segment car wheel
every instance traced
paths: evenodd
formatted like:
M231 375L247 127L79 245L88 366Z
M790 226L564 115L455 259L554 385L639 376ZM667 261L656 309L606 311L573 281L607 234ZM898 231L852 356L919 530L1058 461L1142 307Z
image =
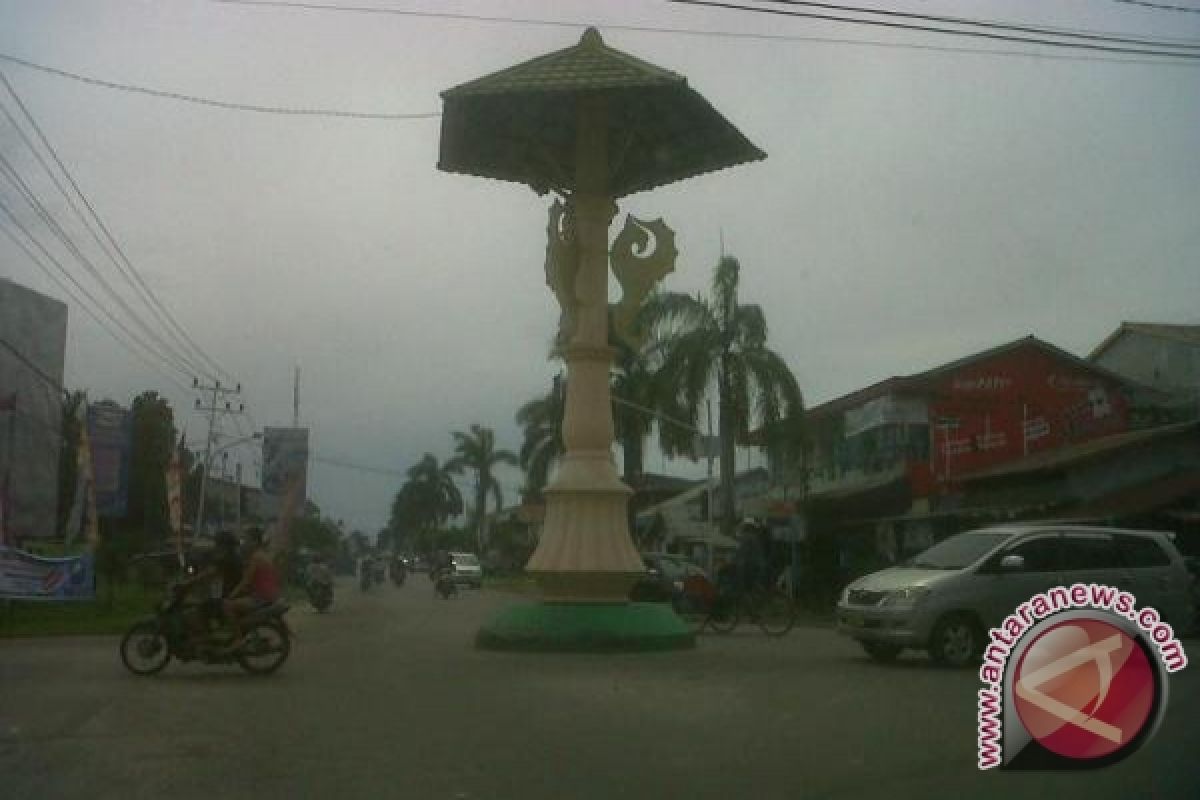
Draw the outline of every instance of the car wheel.
M980 627L973 617L966 614L951 614L941 619L934 628L931 638L929 649L931 657L938 663L953 667L964 667L970 664L982 650L982 637Z
M901 646L884 643L864 641L860 643L865 651L872 660L882 663L890 663L896 660L902 650Z

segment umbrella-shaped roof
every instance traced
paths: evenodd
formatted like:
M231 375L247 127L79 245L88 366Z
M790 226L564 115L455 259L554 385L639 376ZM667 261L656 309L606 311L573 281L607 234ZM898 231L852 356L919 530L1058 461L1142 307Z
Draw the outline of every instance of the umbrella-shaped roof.
M573 190L578 98L603 95L607 108L610 195L617 197L765 157L764 153L751 143L679 75L605 45L596 29L589 28L577 45L525 62L445 91L439 164L441 170L525 183L540 192L550 189Z

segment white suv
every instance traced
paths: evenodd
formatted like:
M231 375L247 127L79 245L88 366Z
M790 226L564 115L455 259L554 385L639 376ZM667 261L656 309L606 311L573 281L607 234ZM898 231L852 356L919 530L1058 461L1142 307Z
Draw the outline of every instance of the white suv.
M883 661L894 659L904 648L925 649L937 661L957 666L967 665L982 652L988 629L996 626L1022 602L1054 586L1093 582L1121 588L1133 594L1139 607L1153 606L1177 632L1186 631L1194 620L1189 575L1183 559L1166 532L1045 524L987 528L954 535L900 565L856 579L843 590L837 609L837 630L859 641L870 656Z
M452 572L452 578L455 583L467 585L477 589L482 587L482 568L478 558L474 553L456 552L449 553L453 565Z

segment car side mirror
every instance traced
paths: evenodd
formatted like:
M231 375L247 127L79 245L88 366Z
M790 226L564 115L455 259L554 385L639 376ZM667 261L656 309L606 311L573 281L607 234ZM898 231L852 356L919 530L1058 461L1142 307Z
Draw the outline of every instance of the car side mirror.
M1023 556L1018 554L1007 554L1000 559L999 566L1002 571L1017 571L1023 569L1025 565L1025 561Z

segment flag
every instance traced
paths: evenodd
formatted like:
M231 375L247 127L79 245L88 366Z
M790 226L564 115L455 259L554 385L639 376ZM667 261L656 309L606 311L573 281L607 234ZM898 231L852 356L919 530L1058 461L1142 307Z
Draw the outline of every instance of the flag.
M171 457L166 469L166 478L165 482L169 524L175 538L177 554L181 567L184 562L184 552L182 518L182 465L180 454L184 440L182 435L179 444L173 449Z

